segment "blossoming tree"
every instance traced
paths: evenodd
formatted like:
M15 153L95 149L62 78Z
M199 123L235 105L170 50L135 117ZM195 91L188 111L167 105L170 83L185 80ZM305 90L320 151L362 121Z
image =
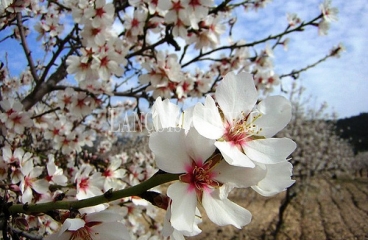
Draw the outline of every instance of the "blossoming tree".
M334 47L324 58L301 69L286 73L274 73L272 60L274 48L287 46L289 34L316 27L320 34L327 34L329 24L336 19L337 9L332 7L329 0L322 3L314 18L302 20L295 14L289 14L284 24L286 30L252 42L234 38L233 28L242 22L234 14L240 10L243 14L267 6L268 0L243 1L179 0L138 1L72 0L2 0L0 6L0 43L4 50L8 42L19 42L24 55L18 61L26 66L17 77L13 75L18 63L8 61L8 55L1 56L0 81L0 135L1 225L3 238L60 239L120 239L166 237L180 239L200 233L201 214L197 205L202 205L210 220L219 226L230 225L240 228L251 222L251 213L227 198L233 188L252 188L261 195L271 196L284 190L294 183L289 156L297 146L291 139L274 137L291 120L291 103L282 96L265 97L286 77L297 78L300 73L330 57L338 56L343 46ZM148 139L150 151L130 151L112 152L113 145L120 143L127 132L142 132ZM156 206L167 211L162 227L153 220L157 211ZM137 218L144 215L151 230L147 230ZM172 182L165 193L158 186L168 182ZM192 99L201 102L190 105Z
M292 159L294 175L302 179L311 177L318 174L323 174L331 177L345 173L345 175L352 174L352 170L358 165L359 160L355 159L353 149L347 141L339 137L336 131L336 116L326 113L326 103L321 105L320 109L311 109L305 106L305 99L303 95L305 89L302 87L298 87L298 84L294 83L289 94L289 98L294 109L293 117L287 127L276 136L288 137L293 139L297 143L298 147L291 155Z

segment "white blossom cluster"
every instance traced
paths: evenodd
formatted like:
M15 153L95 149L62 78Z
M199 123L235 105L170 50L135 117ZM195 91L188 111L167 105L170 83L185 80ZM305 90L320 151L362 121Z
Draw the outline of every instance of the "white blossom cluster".
M291 106L288 100L279 96L266 97L259 102L258 95L267 95L281 80L281 76L275 72L272 60L276 46L287 48L287 35L307 27L317 27L322 34L327 33L330 22L335 21L337 11L327 0L322 4L315 19L303 21L295 14L289 14L285 20L286 30L260 41L250 42L233 38L232 29L237 23L237 10L255 11L266 6L271 0L237 1L189 0L160 0L156 1L136 0L123 1L87 0L3 0L0 4L0 17L1 47L8 41L19 43L25 55L18 62L27 66L14 76L18 61L8 62L8 54L0 63L0 183L1 206L6 212L0 221L5 223L4 239L18 232L34 234L52 239L159 239L163 236L177 239L198 234L201 220L197 204L202 204L209 218L218 225L232 225L240 229L251 221L251 213L226 198L232 189L250 187L262 195L271 196L284 190L294 183L289 155L295 150L297 144L288 138L276 138L275 135L287 125L291 118ZM177 176L178 181L171 184L166 195L158 192L150 193L162 200L160 207L167 211L163 228L154 221L157 210L143 195L133 193L119 200L76 209L58 209L46 212L29 212L28 208L44 204L48 206L61 201L74 202L107 195L112 191L135 189L159 174ZM121 139L112 120L120 114L108 109L119 109L124 112L137 113L135 120L141 124L134 131L146 130L147 115L142 114L142 104L151 107L154 130L149 137L149 146L155 157L146 149L125 149L118 152L113 151ZM204 99L204 103L199 103L181 113L179 106L169 101L172 97L182 104L187 99ZM338 56L344 47L338 45L327 56ZM151 233L141 223L140 216L146 217ZM22 205L22 210L10 215L12 206ZM127 97L120 101L116 97ZM41 46L41 51L34 49Z
M335 129L335 116L326 114L326 109L327 105L323 104L318 110L310 109L306 109L302 102L304 89L302 87L298 89L295 84L291 96L291 100L293 107L293 116L288 126L277 135L291 138L297 143L298 147L291 155L294 168L294 175L301 178L309 177L321 174L327 174L333 176L339 174L349 174L353 168L354 156L353 149L349 143L339 137Z
M68 66L67 72L73 75L79 87L95 94L101 93L110 94L114 89L112 77L121 77L124 73L124 69L131 69L131 65L141 65L139 83L149 85L145 90L155 97L174 97L184 99L190 96L201 96L212 88L218 75L223 76L230 71L241 69L251 71L255 74L254 80L258 89L267 92L272 91L274 86L280 83L279 75L273 70L273 47L266 45L264 49L253 55L244 40L228 41L230 53L212 54L210 50L221 53L215 49L223 44L222 37L228 28L236 24L236 18L231 12L234 6L222 9L220 5L216 5L213 0L162 0L153 2L132 0L122 7L125 11L121 17L117 12L116 4L102 0L85 0L81 1L67 0L47 5L37 0L4 2L0 7L0 17L0 27L5 27L20 12L38 20L33 29L38 33L37 40L42 41L44 47L47 52L60 45L59 37L66 34L65 24L76 24L73 31L69 33L71 48L79 49L76 53L67 57L66 62ZM184 63L178 54L157 49L153 50L151 45L160 45L165 41L177 50L182 50L178 43L184 41L186 46L193 46L195 50L209 50L204 54L216 61L209 65L208 71L199 70L195 72L184 70L183 66L191 64L191 61ZM330 1L326 1L320 6L321 16L310 25L317 25L321 34L327 34L330 22L336 21L337 9L332 7ZM243 3L245 9L258 9L266 6L269 1L258 0ZM288 28L295 28L303 22L295 13L287 16ZM288 38L280 39L275 44L287 47ZM14 35L19 38L19 29L14 27ZM29 27L23 26L25 31L30 32ZM205 60L199 57L195 62ZM118 14L121 21L116 20Z
M257 104L258 95L252 77L249 73L243 72L237 75L228 73L216 90L215 97L216 101L208 95L204 104L200 103L180 114L179 107L169 101L158 98L153 107L153 118L156 131L150 135L149 145L154 154L157 167L169 173L180 174L179 181L175 182L168 187L167 194L171 200L168 207L164 229L163 236L171 236L175 239L199 234L201 231L198 225L201 221L197 205L201 204L210 220L220 226L231 225L240 228L247 224L251 221L251 213L228 199L229 192L234 188L246 188L251 187L260 194L264 196L271 196L284 190L295 182L291 179L292 167L287 157L295 150L296 144L288 138L274 138L273 136L287 125L291 117L291 105L288 100L280 96L268 97Z

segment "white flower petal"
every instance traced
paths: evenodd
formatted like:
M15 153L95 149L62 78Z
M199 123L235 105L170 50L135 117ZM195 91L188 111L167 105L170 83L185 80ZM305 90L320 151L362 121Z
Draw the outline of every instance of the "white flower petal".
M280 163L268 165L265 165L267 172L265 178L260 181L259 183L251 187L260 194L264 196L271 196L281 192L285 190L292 185L296 181L291 179L293 165L289 162L280 162Z
M216 189L211 192L207 191L203 192L202 204L210 220L216 224L220 226L224 226L230 224L240 229L244 226L250 223L252 214L247 210L227 199L219 199L219 191L220 190Z
M87 222L110 222L119 221L123 219L123 217L119 214L116 213L109 210L104 210L104 211L88 214L85 219L86 219Z
M198 103L194 108L193 117L193 124L196 129L199 133L205 137L212 139L217 139L221 137L224 133L225 129L219 112L214 101L211 96L207 96L206 99L205 104Z
M122 159L117 158L113 158L115 159L112 159L110 163L110 167L108 167L112 170L115 170L119 168L120 166L121 168L122 163Z
M6 146L2 148L3 160L8 163L11 162L11 161L13 154L9 145L6 145Z
M184 173L186 166L191 164L191 160L186 151L185 146L185 129L162 129L162 131L153 133L150 136L149 142L149 146L155 155L155 160L158 167L163 170L170 173Z
M27 161L22 165L21 166L21 170L22 174L26 176L30 174L30 173L33 169L34 166L33 161Z
M49 182L47 180L43 179L38 179L40 180L37 180L32 183L32 187L36 192L41 194L43 193L47 193L49 189L48 190L49 186Z
M31 203L32 201L33 196L31 187L26 187L24 190L23 194L22 192L22 203Z
M285 98L281 96L270 96L265 99L258 104L257 107L260 112L263 115L254 122L259 128L262 128L260 135L267 137L272 137L286 126L289 122L291 118L292 114L292 108L290 102Z
M192 127L194 107L196 106L194 106L187 108L181 115L181 116L179 120L179 125L183 128L187 130L189 130L190 127Z
M268 164L272 164L284 161L286 161L286 158L294 151L296 147L296 143L290 139L286 138L269 138L267 139L262 139L254 140L250 141L243 145L243 149L247 156L254 161L261 163Z
M172 226L171 225L170 221L171 215L171 205L169 205L166 212L163 223L162 234L164 237L168 237L173 234L174 230Z
M52 180L55 184L63 186L65 186L68 180L68 178L64 175L54 175L53 177L52 175Z
M190 185L185 183L180 182L176 182L168 187L167 194L172 200L171 209L171 217L170 221L174 229L181 231L192 232L194 228L195 218L195 214L197 202L197 198L195 189L190 189Z
M131 239L128 231L124 225L122 223L118 222L110 222L108 223L104 223L96 225L90 228L91 234L91 236L98 236L98 239L119 240L127 240Z
M24 150L21 148L17 148L14 150L14 154L13 154L16 159L18 159L18 161L24 160L22 159L25 157L23 157L25 154ZM10 155L11 157L11 153L10 151ZM29 159L27 156L27 160ZM24 162L26 161L21 161ZM28 154L30 154L29 152Z
M169 99L165 99L163 102L161 98L162 97L158 97L152 107L152 117L154 126L156 130L157 131L163 128L173 128L177 127L177 123L180 110L179 106L175 104L170 102Z
M115 170L114 173L114 178L123 178L126 174L126 170L124 169L117 169L119 170Z
M242 113L247 114L252 110L256 103L258 95L254 82L252 75L246 72L242 72L237 75L231 72L224 77L221 83L217 88L215 95L218 103L225 116L229 123L233 123L233 120L240 118Z
M75 231L85 226L85 221L84 221L81 219L77 218L71 219L72 218L67 218L64 222L61 229L59 233L59 235L67 230L71 231Z
M256 184L264 178L266 174L266 170L262 169L262 168L257 166L253 168L244 167L240 167L229 165L226 161L222 161L213 168L212 172L216 174L214 178L218 181L222 183L229 183L234 184L235 187L242 188L246 188Z
M236 146L232 146L231 143L227 142L223 142L217 141L216 143L215 141L215 146L219 149L226 162L228 162L230 165L242 167L248 167L252 168L256 165L252 162L252 160L239 150Z
M191 158L192 159L198 163L199 162L203 163L213 154L216 149L215 145L214 144L215 140L210 139L206 138L199 134L195 128L190 128L190 129L187 134L185 139L187 152Z
M44 167L38 166L36 167L34 167L30 173L29 176L32 178L36 178L41 175L44 169Z
M171 239L178 240L185 240L184 236L182 235L189 236L193 236L197 235L201 233L201 228L200 230L197 224L198 224L202 222L201 217L201 215L197 207L196 210L195 215L196 215L194 224L192 232L182 231L175 230L172 226L170 222L171 214L171 206L170 204L165 215L164 224L162 231L162 235L165 237L169 237L169 235Z
M185 239L182 233L176 230L174 230L170 237L170 239L177 240L185 240Z

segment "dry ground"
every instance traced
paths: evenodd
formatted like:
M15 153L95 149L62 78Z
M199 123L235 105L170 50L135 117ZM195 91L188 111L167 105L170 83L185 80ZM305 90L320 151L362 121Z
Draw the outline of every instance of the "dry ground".
M290 192L292 197L285 201L286 192L282 193L270 198L262 197L250 189L236 192L233 194L232 199L239 204L247 208L253 215L253 220L249 225L240 230L230 226L218 227L211 222L204 215L204 223L199 226L203 231L200 235L187 239L191 240L208 239L227 239L234 240L257 239L359 239L368 239L368 178L353 179L347 178L332 179L326 178L313 178L308 181L297 181Z

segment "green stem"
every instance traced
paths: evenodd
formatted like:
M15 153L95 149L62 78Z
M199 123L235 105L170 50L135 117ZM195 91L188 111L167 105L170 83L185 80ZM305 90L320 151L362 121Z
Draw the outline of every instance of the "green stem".
M137 185L126 189L120 190L113 192L108 192L102 195L86 199L81 200L69 201L58 201L45 203L35 204L17 204L10 206L8 210L10 214L23 213L27 214L42 213L46 213L53 210L62 209L79 209L113 201L119 199L126 197L139 195L150 189L154 187L171 181L178 180L180 174L170 174L166 173L162 174L157 174L157 173L146 181L141 183Z

